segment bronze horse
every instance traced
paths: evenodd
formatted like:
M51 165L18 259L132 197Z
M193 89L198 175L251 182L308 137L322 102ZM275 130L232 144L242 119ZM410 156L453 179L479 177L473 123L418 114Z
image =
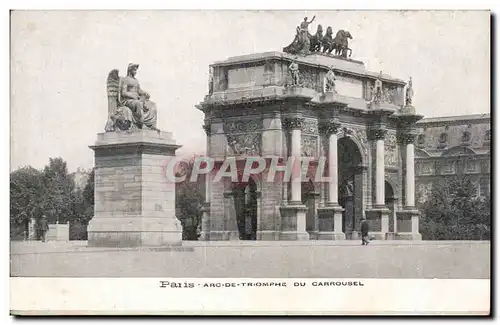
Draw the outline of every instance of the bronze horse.
M352 39L352 35L347 31L343 30L339 30L334 38L332 38L333 32L331 27L328 27L325 35L322 40L323 49L323 53L331 54L335 50L334 55L345 57L347 57L347 51L349 51L349 58L352 54L352 50L348 46L348 39Z
M322 25L318 25L316 34L314 35L309 35L310 43L310 52L318 52L321 50L323 35L323 30Z

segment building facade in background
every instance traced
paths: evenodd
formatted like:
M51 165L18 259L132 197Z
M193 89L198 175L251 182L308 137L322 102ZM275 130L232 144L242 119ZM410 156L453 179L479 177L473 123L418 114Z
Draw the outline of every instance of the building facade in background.
M490 192L491 176L490 172L491 158L491 119L489 114L477 114L458 116L425 118L417 122L419 134L416 141L415 159L416 193L417 202L422 203L427 200L435 183L444 177L451 177L459 175L467 175L471 177L476 186L478 196L487 196Z

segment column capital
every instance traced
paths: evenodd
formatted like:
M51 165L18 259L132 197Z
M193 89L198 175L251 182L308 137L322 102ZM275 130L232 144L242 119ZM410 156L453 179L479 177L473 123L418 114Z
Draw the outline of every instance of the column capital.
M417 134L413 133L400 133L398 136L398 141L403 144L414 144L415 141L417 137Z
M284 128L289 130L298 129L302 129L304 122L304 118L299 116L288 116L287 118L286 116L282 122L282 124Z
M370 140L381 140L385 139L385 135L387 134L387 130L384 128L382 128L378 127L380 128L375 128L368 130L368 136Z
M319 126L319 130L322 134L329 135L333 133L337 133L341 126L341 123L336 119L328 119L320 121Z

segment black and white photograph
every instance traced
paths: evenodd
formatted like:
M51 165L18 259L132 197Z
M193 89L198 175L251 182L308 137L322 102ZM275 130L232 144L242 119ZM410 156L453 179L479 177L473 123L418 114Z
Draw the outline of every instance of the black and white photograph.
M492 170L491 63L492 13L488 10L317 10L11 10L10 15L10 310L13 315L113 314L328 315L490 315Z

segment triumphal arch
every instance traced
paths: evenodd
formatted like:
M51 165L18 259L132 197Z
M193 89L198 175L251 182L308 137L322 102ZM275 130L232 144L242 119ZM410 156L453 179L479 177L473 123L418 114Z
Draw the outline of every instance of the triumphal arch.
M370 221L372 235L379 239L421 239L419 232L419 211L415 208L414 143L416 135L416 122L422 118L411 104L413 89L411 84L383 73L367 71L363 62L352 59L347 40L353 38L348 31L339 31L334 38L330 26L325 37L318 31L314 36L303 31L308 27L300 25L292 43L280 52L269 52L233 57L210 65L209 93L197 107L205 114L204 128L207 135L207 155L215 160L216 169L229 159L237 160L239 169L248 161L248 157L261 157L266 159L267 165L260 175L254 175L246 180L241 177L236 181L227 178L214 182L213 174L206 178L206 196L202 224L201 240L333 240L354 239L359 237L360 223L365 218ZM307 157L312 171L324 168L324 175L329 176L328 181L319 181L314 177L293 178L290 182L276 176L271 182L266 178L276 157L285 164L288 157Z

